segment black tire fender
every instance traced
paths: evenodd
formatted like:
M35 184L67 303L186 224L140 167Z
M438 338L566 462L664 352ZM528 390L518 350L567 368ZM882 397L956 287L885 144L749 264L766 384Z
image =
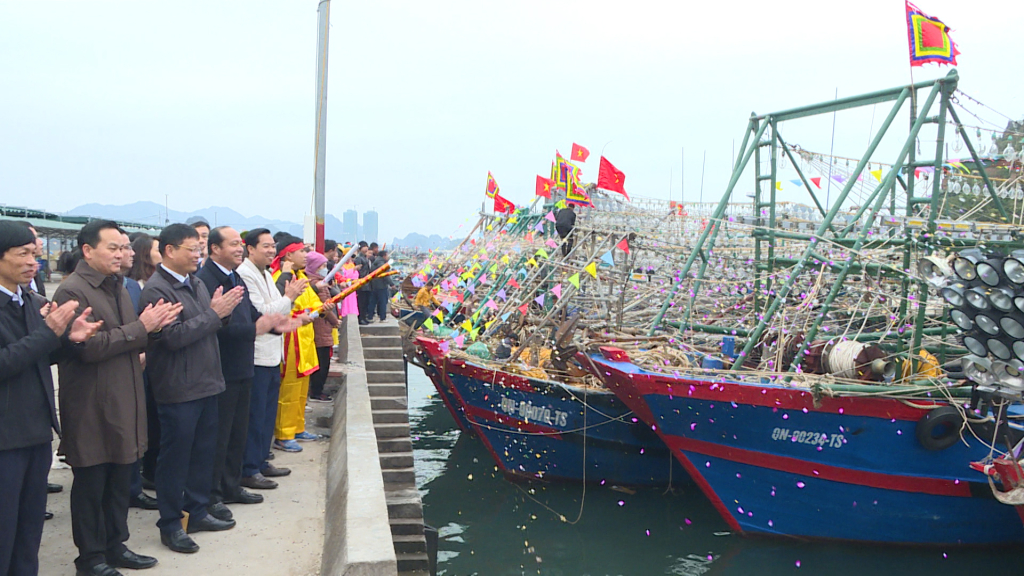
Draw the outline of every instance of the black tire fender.
M917 422L915 433L917 440L926 450L933 451L945 450L955 444L960 439L960 430L964 422L961 412L953 406L942 406L942 407L931 410Z

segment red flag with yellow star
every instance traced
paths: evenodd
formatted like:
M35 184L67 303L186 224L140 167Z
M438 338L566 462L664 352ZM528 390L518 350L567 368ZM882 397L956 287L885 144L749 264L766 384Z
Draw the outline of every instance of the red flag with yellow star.
M575 162L585 162L590 154L588 149L573 142L571 152L571 160Z
M536 178L536 196L544 197L551 200L552 196L551 191L555 184L554 180L542 177L539 174Z
M617 192L625 196L628 201L629 197L624 188L624 183L625 177L624 173L616 168L606 158L601 157L600 162L597 187L607 190Z

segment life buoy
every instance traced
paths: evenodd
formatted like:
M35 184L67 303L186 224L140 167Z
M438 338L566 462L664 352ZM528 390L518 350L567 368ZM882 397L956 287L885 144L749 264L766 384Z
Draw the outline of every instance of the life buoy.
M925 449L931 451L940 451L949 448L959 440L961 427L964 421L961 413L957 408L950 406L944 406L930 411L917 422L916 429L916 438Z

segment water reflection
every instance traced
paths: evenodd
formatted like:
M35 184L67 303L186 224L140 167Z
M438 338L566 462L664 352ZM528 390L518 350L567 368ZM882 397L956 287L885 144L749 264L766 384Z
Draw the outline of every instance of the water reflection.
M1019 574L1020 549L912 548L735 537L695 486L621 491L606 486L535 482L527 484L510 482L501 475L478 439L461 435L427 378L417 369L409 367L410 411L418 485L423 495L425 521L439 528L439 573L448 576L493 576L539 574L557 576L604 576L793 574L798 573L860 576L864 574L902 574L925 575L996 570L1004 574Z

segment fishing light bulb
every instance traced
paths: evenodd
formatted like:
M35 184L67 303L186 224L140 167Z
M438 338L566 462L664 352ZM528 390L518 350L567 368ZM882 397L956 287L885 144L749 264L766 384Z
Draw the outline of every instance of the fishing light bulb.
M954 309L950 311L950 316L954 323L961 329L965 331L968 331L974 328L974 323L968 315L962 311Z
M952 271L946 259L940 257L935 255L929 255L918 261L918 271L929 283L936 287L942 286L946 281L946 279L952 275Z
M989 352L981 341L974 337L967 336L963 338L964 346L973 354L980 356L985 356Z
M1008 316L1003 316L999 321L1000 326L1007 334L1016 339L1020 339L1024 338L1024 327L1016 320Z
M974 356L966 356L961 360L965 376L972 381L984 385L989 385L994 383L995 379L991 369L991 362L981 354L977 354Z
M1003 155L1006 160L1012 163L1017 157L1017 152L1015 148L1011 144L1007 144L1003 151Z
M1003 360L1009 360L1012 356L1010 349L1002 342L998 339L992 338L987 341L987 346L994 356Z
M955 259L953 267L955 274L961 279L965 281L974 281L977 277L977 272L975 264L980 258L976 258L967 256L960 256Z
M989 293L989 300L994 308L1003 312L1009 312L1013 310L1014 305L1013 292L1005 288L998 288Z
M985 315L980 315L980 314L973 319L980 329L987 334L994 336L999 334L999 325L991 318Z
M1012 283L1019 285L1024 285L1024 251L1020 250L1014 250L1011 254L1003 263L1003 272Z
M1013 352L1015 357L1021 360L1024 360L1024 341L1015 341L1012 346Z
M955 307L960 307L964 305L965 301L963 288L959 286L950 286L942 289L940 293L944 300L952 306ZM1024 297L1022 297L1022 304L1024 304Z
M965 292L964 295L968 303L973 307L980 310L987 310L990 306L988 299L982 289L975 287Z
M979 184L975 183L973 187L972 188L972 195L978 197L982 196L982 190Z
M951 193L955 195L959 195L961 193L962 189L961 182L960 184L959 180L955 180L951 187L950 188Z
M1024 296L1016 296L1014 299L1014 305L1019 311L1024 312Z
M976 264L976 270L979 278L987 285L991 287L998 286L1000 281L999 275L995 265L999 265L997 260L990 260Z

